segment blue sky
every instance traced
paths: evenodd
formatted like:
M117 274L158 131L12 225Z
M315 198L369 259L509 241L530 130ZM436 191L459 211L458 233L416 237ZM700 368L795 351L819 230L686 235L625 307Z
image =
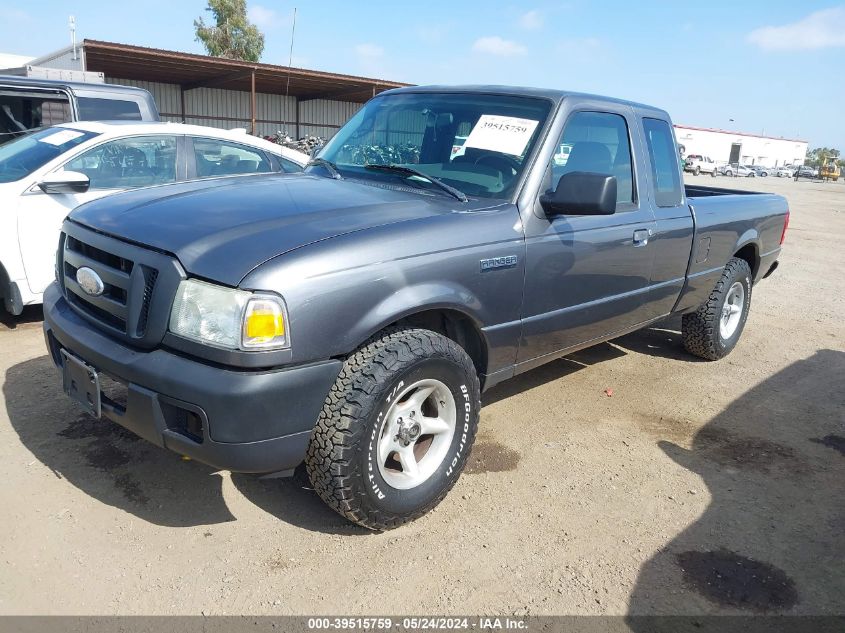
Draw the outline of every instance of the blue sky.
M648 103L667 109L676 123L802 138L814 145L836 146L845 152L845 4L771 0L739 2L666 2L590 1L499 3L476 1L381 2L248 0L251 16L267 35L263 62L287 64L292 10L297 7L294 66L418 83L494 83L551 87L599 93ZM192 20L204 13L204 0L146 0L142 3L42 0L34 5L1 0L0 53L40 55L68 44L67 15L72 7L81 37L200 53L205 52L194 39Z

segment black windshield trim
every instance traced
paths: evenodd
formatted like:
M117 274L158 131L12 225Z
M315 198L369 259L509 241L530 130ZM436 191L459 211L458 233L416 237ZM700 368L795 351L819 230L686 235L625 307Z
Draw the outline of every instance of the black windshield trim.
M428 174L418 169L396 164L365 164L364 168L370 170L380 170L392 172L409 176L416 176L424 179L433 184L445 192L462 202L467 202L468 198L463 192Z

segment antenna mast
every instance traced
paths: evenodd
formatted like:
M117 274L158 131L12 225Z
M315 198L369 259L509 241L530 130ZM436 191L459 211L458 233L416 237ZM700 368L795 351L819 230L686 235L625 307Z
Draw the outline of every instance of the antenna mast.
M71 15L69 17L68 24L71 36L73 56L72 58L75 62L78 58L77 53L76 30L76 23L75 16Z
M292 62L292 55L294 43L295 28L296 22L296 15L297 11L296 7L294 8L293 17L291 39L289 55L289 61L288 70L286 91L285 96L289 96L289 90L290 78Z

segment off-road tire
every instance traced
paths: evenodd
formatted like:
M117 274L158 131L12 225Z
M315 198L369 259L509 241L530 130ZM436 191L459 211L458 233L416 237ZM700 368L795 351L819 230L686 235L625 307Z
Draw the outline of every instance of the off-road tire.
M682 316L682 336L684 347L689 353L707 360L715 361L725 357L733 350L742 334L750 308L752 292L752 272L748 262L738 258L731 258L725 267L720 279L716 284L707 301L695 312ZM727 340L721 336L719 323L728 291L735 282L740 282L744 286L745 296L740 322L734 333Z
M462 348L451 340L432 331L407 327L393 327L380 332L347 358L325 402L312 435L305 460L308 476L316 492L327 505L351 521L376 531L391 529L418 518L436 506L454 485L462 471L476 435L480 406L480 384L473 362ZM436 378L446 385L454 397L458 415L452 444L438 469L422 484L407 491L389 487L372 463L373 444L381 424L380 417L392 404L391 398L403 381L407 384L422 377Z

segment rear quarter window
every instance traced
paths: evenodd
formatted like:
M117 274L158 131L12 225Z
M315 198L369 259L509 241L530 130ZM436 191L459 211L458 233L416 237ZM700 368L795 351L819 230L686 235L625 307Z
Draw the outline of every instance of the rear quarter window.
M264 152L256 148L221 139L207 138L194 138L193 143L196 165L197 178L244 174L273 172L272 165Z
M78 97L77 102L80 120L126 120L141 121L142 117L138 103L134 101L83 97Z
M281 170L286 173L298 173L303 171L305 169L303 167L291 160L282 157L278 157L279 162L281 166Z
M655 198L655 204L659 207L673 207L681 204L683 195L680 174L679 158L675 146L673 133L669 123L662 119L644 118L643 124L650 161Z

